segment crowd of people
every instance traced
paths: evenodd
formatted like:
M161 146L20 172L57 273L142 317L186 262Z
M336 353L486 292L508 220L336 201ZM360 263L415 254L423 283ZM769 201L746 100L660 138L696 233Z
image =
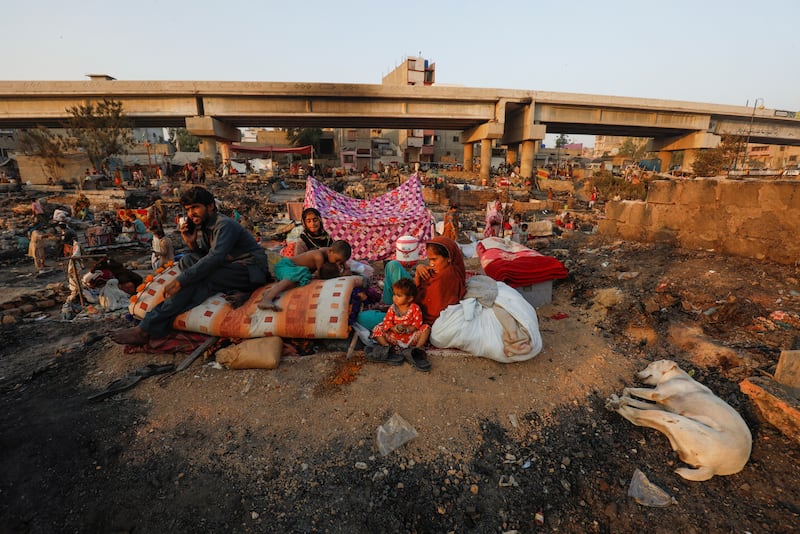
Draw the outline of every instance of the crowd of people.
M350 259L351 247L346 241L333 239L325 229L320 212L311 207L302 212L302 231L289 255L284 256L270 269L264 249L240 222L219 212L213 195L203 187L195 186L182 195L180 201L187 215L179 224L180 237L188 250L177 262L182 273L164 288L165 301L148 311L139 325L114 332L111 338L119 343L138 345L169 335L173 319L181 313L196 306L215 293L225 293L236 307L244 302L254 290L271 282L258 304L259 308L278 311L281 295L294 287L307 285L313 279L327 279L362 271L363 265ZM368 352L368 360L399 364L407 360L419 370L426 371L431 368L423 347L429 342L431 327L445 307L460 301L466 290L466 270L460 248L452 236L436 236L424 245L428 261L420 261L417 251L411 261L387 261L383 275L383 292L377 307L384 315L379 324L373 326L373 337L376 347ZM152 262L155 269L173 260L175 253L160 227L153 227L153 245ZM457 217L452 223L458 231Z
M258 308L279 312L282 295L295 287L307 285L313 278L326 279L363 272L372 268L351 259L351 247L346 241L336 240L325 230L321 213L314 208L306 208L301 215L302 233L281 253L284 257L269 267L265 251L251 230L249 220L235 209L222 211L212 193L200 185L195 185L180 195L180 204L188 215L179 222L178 233L186 251L183 255L164 231L164 213L148 214L145 220L134 211L119 213L111 220L105 213L96 223L109 226L118 243L126 241L149 246L151 267L155 273L177 260L181 273L164 288L165 300L148 311L139 325L115 332L111 338L120 343L139 345L170 335L173 320L180 314L200 304L213 294L224 293L236 307L247 300L254 290L270 283L258 304ZM372 345L366 352L369 361L398 364L408 361L418 370L430 370L424 347L430 343L432 328L444 309L461 301L466 291L466 268L458 241L461 228L459 207L453 203L445 213L439 235L417 246L427 258L399 258L385 262L376 301L369 303L382 313L381 320L370 326ZM518 214L511 216L500 202L487 211L486 235L506 236L516 243L527 243L527 226ZM57 232L51 235L41 229L32 234L30 250L38 268L44 268L42 249L48 239L59 239L61 255L68 256L76 233L66 221L59 224ZM186 165L182 172L186 184L203 184L202 166ZM41 222L47 217L39 199L31 207L33 221ZM88 202L72 208L85 220L90 220L92 214Z

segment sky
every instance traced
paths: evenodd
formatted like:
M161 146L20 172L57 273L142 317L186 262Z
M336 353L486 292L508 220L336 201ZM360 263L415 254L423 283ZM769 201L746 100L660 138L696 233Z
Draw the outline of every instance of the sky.
M0 66L0 80L86 80L85 74L107 74L121 80L264 81L376 84L408 56L422 56L436 64L436 83L469 87L515 89L637 97L747 106L757 102L768 108L800 112L800 0L762 0L754 3L737 0L608 0L604 1L470 0L337 1L209 0L77 0L9 1L3 8L4 59Z

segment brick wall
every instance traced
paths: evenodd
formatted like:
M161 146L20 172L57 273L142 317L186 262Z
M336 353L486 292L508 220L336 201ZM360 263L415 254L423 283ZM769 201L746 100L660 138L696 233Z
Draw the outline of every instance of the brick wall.
M690 249L712 249L720 253L764 259L784 264L791 264L800 260L800 197L800 181L729 180L725 179L698 179L677 181L658 180L650 183L646 201L606 202L606 219L600 221L598 230L601 234L632 240L656 242L667 242Z

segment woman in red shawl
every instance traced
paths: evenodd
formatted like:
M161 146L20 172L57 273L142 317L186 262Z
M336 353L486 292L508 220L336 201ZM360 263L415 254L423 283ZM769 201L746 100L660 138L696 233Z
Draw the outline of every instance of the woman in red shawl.
M466 273L462 253L456 242L451 239L441 236L436 236L426 244L426 248L429 265L417 265L414 281L418 288L418 294L415 300L420 306L422 310L424 323L432 325L442 311L450 305L458 303L463 297L466 291Z
M456 242L451 239L441 236L436 236L426 244L426 248L429 264L418 264L413 278L418 291L415 301L422 309L424 323L430 325L437 319L442 311L450 305L458 303L463 297L466 291L466 278L465 267L461 251ZM391 285L400 278L411 278L410 274L398 260L390 260L385 267L383 302L392 303Z

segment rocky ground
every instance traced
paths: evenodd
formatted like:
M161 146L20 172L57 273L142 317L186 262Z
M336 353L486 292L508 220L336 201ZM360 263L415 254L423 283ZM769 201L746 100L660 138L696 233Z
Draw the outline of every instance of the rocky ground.
M343 343L323 345L315 355L286 357L277 370L229 371L200 360L181 374L149 377L132 389L99 403L86 400L113 380L150 363L179 363L184 354L128 354L101 334L127 323L120 315L61 321L58 307L31 310L0 329L0 530L11 532L645 532L790 532L800 523L800 447L763 421L737 384L745 377L773 372L781 350L797 346L800 305L797 268L657 245L605 241L602 237L578 232L549 242L543 252L558 256L569 269L570 278L555 283L552 302L537 309L545 349L529 362L505 365L485 359L451 354L432 356L433 372L366 363L360 351L347 361ZM655 359L672 358L741 413L753 433L753 454L742 472L697 483L686 481L672 471L681 464L662 433L634 426L604 407L606 397L636 383L634 373ZM39 299L58 298L62 272L35 278L28 259L7 260L0 275L5 296L50 290ZM375 431L394 414L402 416L419 435L385 457L378 450ZM676 500L662 509L638 504L627 493L636 468Z

